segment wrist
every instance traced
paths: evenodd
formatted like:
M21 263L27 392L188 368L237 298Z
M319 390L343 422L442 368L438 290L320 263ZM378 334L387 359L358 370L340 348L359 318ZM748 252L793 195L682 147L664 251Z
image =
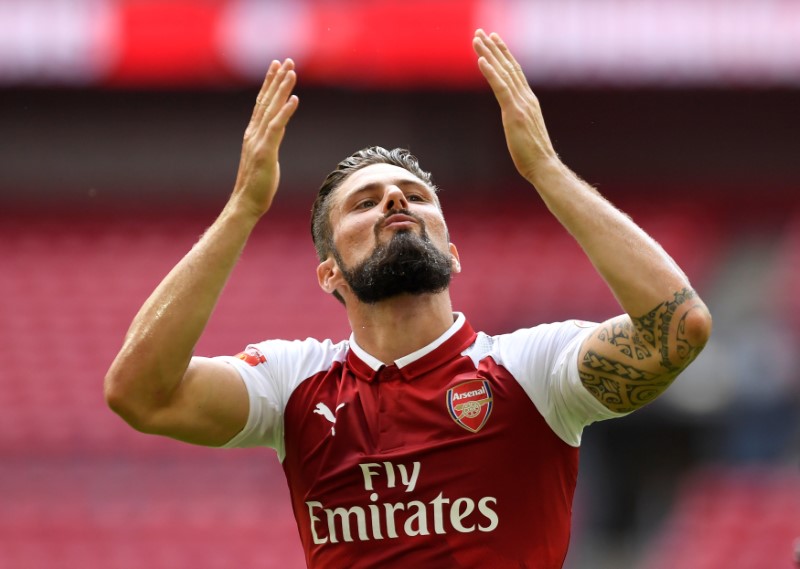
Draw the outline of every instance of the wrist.
M234 219L239 223L241 223L254 226L269 209L269 206L265 207L261 204L258 204L239 195L233 194L223 209L221 217Z
M575 175L572 172L556 155L540 162L538 165L523 177L540 192L555 182L562 181L567 178Z
M246 229L248 232L253 229L267 210L259 207L240 199L232 198L225 206L218 219L224 223L232 223L238 227Z

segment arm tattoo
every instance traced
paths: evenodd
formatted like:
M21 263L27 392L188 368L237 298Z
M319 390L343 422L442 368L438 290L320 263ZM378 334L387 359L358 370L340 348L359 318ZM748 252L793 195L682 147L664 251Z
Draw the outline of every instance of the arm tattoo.
M703 346L693 346L686 337L685 326L687 315L693 310L702 309L696 305L681 308L685 303L696 297L696 293L690 289L685 288L674 294L674 299L660 304L643 316L626 321L612 321L596 333L596 339L612 347L608 351L588 350L580 363L579 372L583 385L605 406L615 412L629 412L650 402L663 392L680 372L697 356Z
M610 326L602 329L598 333L598 338L601 340L618 347L620 352L627 356L638 360L642 360L650 357L654 346L653 342L644 337L635 333L631 324L627 322L612 322Z
M662 303L643 316L632 319L638 333L654 347L658 347L661 357L660 363L664 368L673 371L683 368L674 365L669 359L670 343L670 327L676 310L687 301L696 297L695 291L685 288L674 294L674 300ZM685 318L685 313L681 320L681 328Z
M579 374L583 384L605 407L617 412L629 412L651 401L656 397L669 385L670 381L653 373L638 369L611 359L605 358L594 352L589 351L584 358Z

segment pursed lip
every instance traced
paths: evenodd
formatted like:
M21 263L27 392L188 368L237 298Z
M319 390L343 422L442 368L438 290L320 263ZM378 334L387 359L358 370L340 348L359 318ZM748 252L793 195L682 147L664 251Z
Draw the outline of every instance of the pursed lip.
M389 216L385 219L382 225L383 228L392 227L396 228L414 225L419 225L416 219L410 216L405 214L397 213Z

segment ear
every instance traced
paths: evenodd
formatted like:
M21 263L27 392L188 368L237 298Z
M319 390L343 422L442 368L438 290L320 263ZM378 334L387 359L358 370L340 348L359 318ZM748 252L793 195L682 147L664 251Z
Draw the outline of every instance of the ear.
M453 243L449 243L449 249L451 257L451 269L453 274L457 274L461 272L461 267L460 260L457 248Z
M319 286L327 293L332 294L338 287L342 279L340 270L333 257L329 257L317 266L317 274Z

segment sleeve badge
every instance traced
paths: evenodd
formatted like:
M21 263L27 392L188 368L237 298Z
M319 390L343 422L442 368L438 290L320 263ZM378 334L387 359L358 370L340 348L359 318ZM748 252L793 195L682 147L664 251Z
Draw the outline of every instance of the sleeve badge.
M243 351L236 355L235 357L242 360L251 366L256 366L263 363L266 363L266 358L257 348L250 346Z

